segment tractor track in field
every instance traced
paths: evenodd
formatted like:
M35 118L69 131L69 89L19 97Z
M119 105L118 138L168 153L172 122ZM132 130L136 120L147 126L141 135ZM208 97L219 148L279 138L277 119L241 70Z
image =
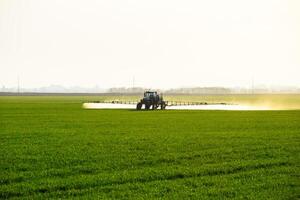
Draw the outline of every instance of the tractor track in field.
M194 178L200 177L211 176L230 175L242 172L247 172L256 170L272 168L273 167L288 166L291 164L287 162L276 162L272 163L264 163L253 165L238 166L236 167L220 169L212 170L205 170L201 172L195 173L187 173L187 174L179 172L173 174L165 175L161 174L157 175L157 174L149 177L135 178L122 181L123 180L107 181L101 181L101 180L84 184L72 184L71 187L67 185L56 186L51 188L45 187L39 188L25 193L19 192L13 192L9 191L7 192L3 192L0 194L0 198L6 198L21 197L24 195L32 195L35 193L44 193L61 192L65 192L69 190L80 190L100 187L99 190L110 190L106 186L121 185L125 185L131 183L149 183L157 181L169 181L181 179Z

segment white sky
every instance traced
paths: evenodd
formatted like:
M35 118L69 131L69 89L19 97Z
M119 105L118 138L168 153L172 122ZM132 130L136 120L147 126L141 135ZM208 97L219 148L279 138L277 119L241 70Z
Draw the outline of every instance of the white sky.
M135 86L166 88L171 88L185 86L250 86L253 77L255 84L276 85L287 85L300 86L300 0L154 0L148 1L140 0L0 0L0 84L10 88L16 86L19 75L22 87L39 87L54 84L89 87L97 85L103 88L107 87L132 86L133 75L135 78Z

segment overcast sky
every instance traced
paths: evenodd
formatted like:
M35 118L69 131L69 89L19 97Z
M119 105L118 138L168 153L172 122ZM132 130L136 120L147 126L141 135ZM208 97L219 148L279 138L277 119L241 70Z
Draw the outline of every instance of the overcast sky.
M186 86L239 86L246 87L251 86L252 78L255 85L287 85L300 86L300 0L294 0L154 0L148 1L140 0L0 0L0 84L9 87L17 86L17 77L20 76L21 87L38 87L56 84L67 86L76 86L91 87L97 85L103 88L109 87L132 86L135 76L135 86L165 88L170 88Z

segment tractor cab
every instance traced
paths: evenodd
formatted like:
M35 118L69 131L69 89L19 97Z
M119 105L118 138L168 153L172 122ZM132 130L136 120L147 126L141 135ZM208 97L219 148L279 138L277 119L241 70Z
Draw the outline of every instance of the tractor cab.
M158 92L147 91L145 92L144 93L144 98L153 98L157 96L158 96L157 93Z

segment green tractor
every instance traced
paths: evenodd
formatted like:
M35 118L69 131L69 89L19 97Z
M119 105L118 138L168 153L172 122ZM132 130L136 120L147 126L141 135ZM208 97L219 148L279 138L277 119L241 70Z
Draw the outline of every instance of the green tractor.
M160 107L163 111L166 108L167 104L163 99L162 95L160 95L155 91L146 91L145 93L144 91L144 96L137 105L136 108L137 110L141 110L143 106L144 105L145 105L145 109L148 110L151 108L153 110L158 109Z

